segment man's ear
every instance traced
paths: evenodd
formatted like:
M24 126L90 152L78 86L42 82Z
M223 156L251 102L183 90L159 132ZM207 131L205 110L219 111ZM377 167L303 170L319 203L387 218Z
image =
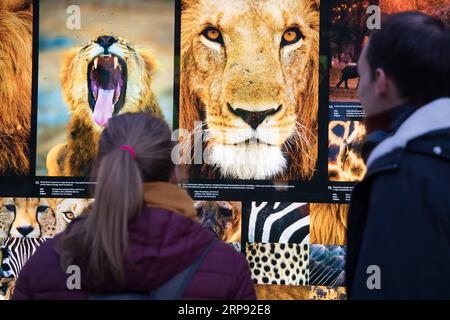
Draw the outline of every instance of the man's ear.
M378 96L384 96L388 93L389 89L388 79L383 69L379 68L377 68L375 72L375 94Z

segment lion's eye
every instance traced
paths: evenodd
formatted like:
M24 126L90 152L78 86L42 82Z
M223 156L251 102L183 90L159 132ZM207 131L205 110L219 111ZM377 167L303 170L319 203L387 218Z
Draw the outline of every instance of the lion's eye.
M222 44L223 44L223 38L221 33L217 28L211 27L207 27L201 34L207 39L210 41L215 42Z
M298 27L291 27L284 32L282 37L281 46L283 47L287 45L293 44L304 38L304 36L301 32Z

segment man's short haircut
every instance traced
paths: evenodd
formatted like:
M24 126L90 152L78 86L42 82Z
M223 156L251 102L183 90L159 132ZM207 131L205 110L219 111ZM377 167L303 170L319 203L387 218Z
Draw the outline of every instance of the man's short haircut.
M419 12L403 12L388 17L382 21L381 29L373 32L370 36L367 52L367 59L374 79L377 67L383 69L385 73L395 81L402 97L407 99L409 103L420 106L442 97L450 97L450 27L440 19L429 16Z

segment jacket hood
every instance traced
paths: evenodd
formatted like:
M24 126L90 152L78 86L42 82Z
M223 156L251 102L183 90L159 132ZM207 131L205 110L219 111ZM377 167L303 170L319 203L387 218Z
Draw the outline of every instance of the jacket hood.
M410 141L428 134L432 132L446 129L450 129L450 98L441 98L430 103L420 108L409 117L406 119L393 136L385 139L373 149L366 163L369 169L376 160L398 148L404 148ZM441 146L436 146L434 153L442 152Z
M90 281L87 276L82 274L82 286L91 292L137 292L148 293L153 289L158 287L189 266L201 255L214 238L214 234L206 229L194 219L193 215L195 211L192 199L179 187L165 183L147 184L144 188L144 196L147 207L143 211L128 227L129 239L127 254L125 261L125 280L123 284L119 285L113 282L97 285ZM154 193L150 191L156 189L160 190ZM166 189L167 193L162 192L161 189ZM170 206L174 209L163 208Z

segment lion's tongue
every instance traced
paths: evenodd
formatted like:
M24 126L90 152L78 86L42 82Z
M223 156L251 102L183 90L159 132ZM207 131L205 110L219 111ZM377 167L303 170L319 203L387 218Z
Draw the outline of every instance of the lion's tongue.
M97 100L94 109L94 119L97 124L103 127L107 124L108 120L112 117L113 109L113 102L114 94L115 90L105 90L100 87L98 91Z

